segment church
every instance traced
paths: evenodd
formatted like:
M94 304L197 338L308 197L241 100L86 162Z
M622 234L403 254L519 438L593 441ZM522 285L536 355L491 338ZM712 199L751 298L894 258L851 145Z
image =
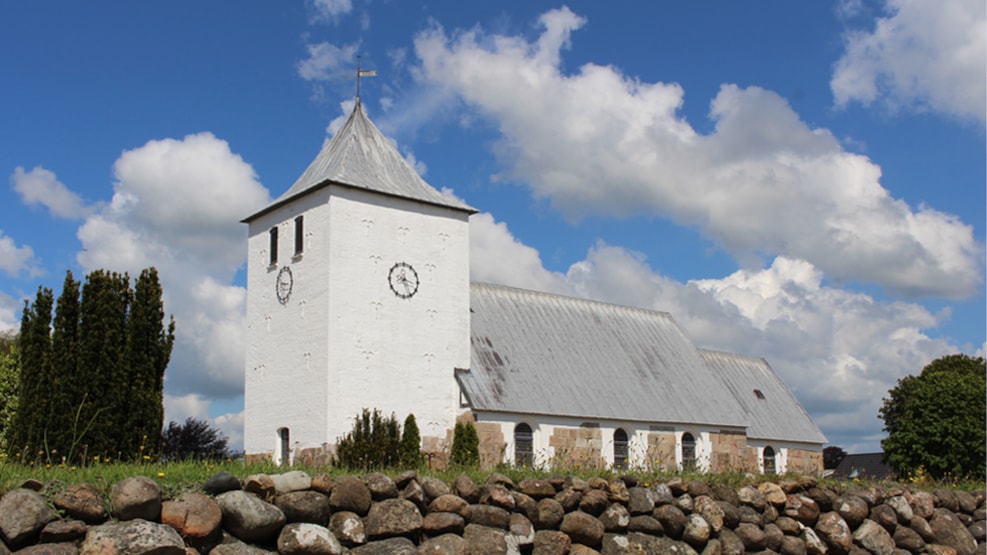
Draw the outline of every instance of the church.
M298 180L271 204L242 220L248 225L247 309L244 446L248 460L268 457L280 464L325 464L364 407L401 419L413 413L422 434L422 450L435 466L446 463L456 419L473 421L480 437L481 465L487 469L501 463L557 468L580 466L674 470L781 472L821 472L824 435L764 359L701 349L692 344L668 313L469 281L469 217L478 211L457 198L444 195L423 180L365 114L358 100L346 123L324 147Z

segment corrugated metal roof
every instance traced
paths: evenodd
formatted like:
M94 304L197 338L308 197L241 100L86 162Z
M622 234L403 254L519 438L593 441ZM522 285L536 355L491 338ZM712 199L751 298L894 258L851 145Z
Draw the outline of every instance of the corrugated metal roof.
M736 427L747 426L745 413L732 395L703 362L698 353L669 314L579 299L485 284L471 284L471 370L457 372L457 378L473 409L555 415L594 419L609 419L672 423L694 423Z
M824 443L826 438L789 389L764 359L722 352L700 349L700 354L707 364L730 390L747 413L750 424L746 435L750 438L795 441L813 443Z
M243 221L247 222L307 192L335 183L426 203L476 213L476 209L457 199L444 195L424 181L392 144L366 116L358 101L346 123L324 147L304 172L292 186L269 206Z

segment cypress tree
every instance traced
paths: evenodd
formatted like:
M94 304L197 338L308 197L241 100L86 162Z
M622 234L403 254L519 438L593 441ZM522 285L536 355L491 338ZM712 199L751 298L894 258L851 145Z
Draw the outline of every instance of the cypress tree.
M33 460L35 453L44 449L44 437L47 417L50 412L50 393L52 385L51 366L51 348L50 329L53 295L50 289L39 287L35 302L29 306L26 301L22 317L20 335L20 357L21 379L18 411L15 420L17 424L14 428L12 436L13 450L21 453L22 460Z
M52 334L52 381L50 393L51 403L48 419L47 442L49 453L54 461L60 461L62 457L70 458L75 433L74 420L79 400L77 396L77 354L79 315L79 282L74 280L72 272L68 270L63 286L63 290L57 301Z
M124 366L129 374L129 394L125 397L126 412L128 416L127 435L121 438L123 452L154 458L159 454L163 424L163 389L164 373L169 361L174 341L175 324L173 316L166 330L164 324L163 292L155 268L149 268L142 271L137 281L129 316Z
M86 429L84 444L88 454L116 460L124 455L120 439L127 431L121 426L127 422L126 407L127 385L129 378L123 365L122 357L126 343L126 329L130 292L128 275L97 270L90 273L83 288L80 308L78 372L82 405L78 420L80 429Z

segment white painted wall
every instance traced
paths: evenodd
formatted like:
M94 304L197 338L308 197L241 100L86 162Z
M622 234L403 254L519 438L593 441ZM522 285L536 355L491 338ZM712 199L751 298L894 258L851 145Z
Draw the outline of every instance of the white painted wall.
M245 385L245 449L248 454L269 453L280 463L278 428L289 427L291 449L330 445L351 430L355 416L364 408L377 408L402 420L413 412L422 435L444 436L453 425L459 401L453 369L469 367L469 314L468 213L334 185L315 191L249 223L247 288L247 351ZM395 296L388 285L388 272L395 262L411 263L421 279L417 293L408 300ZM295 280L289 301L282 305L275 296L275 281L282 266L290 265ZM294 218L304 214L305 252L294 258ZM268 265L269 229L279 226L279 264Z

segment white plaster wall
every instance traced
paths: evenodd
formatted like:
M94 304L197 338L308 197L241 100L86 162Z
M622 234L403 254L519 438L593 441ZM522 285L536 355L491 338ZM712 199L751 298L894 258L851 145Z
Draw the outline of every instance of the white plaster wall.
M422 436L443 436L452 427L459 402L453 369L469 367L469 250L468 217L466 213L345 188L337 188L329 202L329 235L331 239L328 273L329 407L326 417L326 438L332 443L352 429L353 419L364 408L378 408L386 415L393 413L400 421L413 412ZM414 266L420 281L417 293L409 299L398 298L391 290L387 278L392 266L400 261Z
M247 350L245 374L245 412L244 449L249 454L270 453L277 463L281 461L279 428L289 428L291 448L317 447L326 440L325 417L327 413L327 375L328 353L326 337L328 293L325 286L328 264L328 221L327 190L323 189L252 221L249 225L247 279ZM276 295L276 278L285 265L291 268L294 284L287 303L281 304ZM295 216L304 215L304 248L301 256L294 256ZM269 230L275 226L279 229L278 263L269 265Z

